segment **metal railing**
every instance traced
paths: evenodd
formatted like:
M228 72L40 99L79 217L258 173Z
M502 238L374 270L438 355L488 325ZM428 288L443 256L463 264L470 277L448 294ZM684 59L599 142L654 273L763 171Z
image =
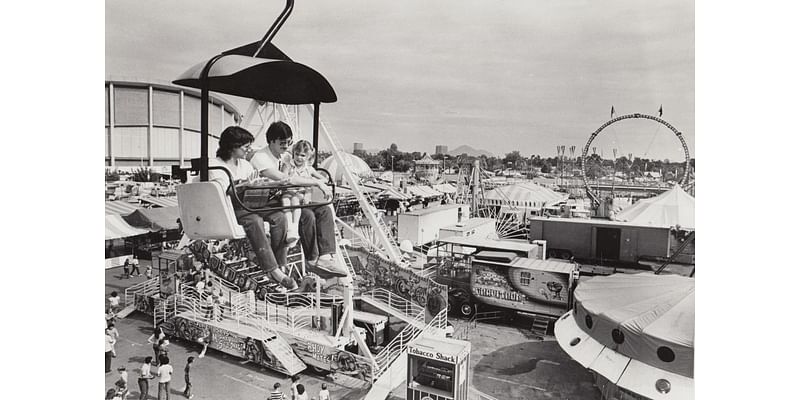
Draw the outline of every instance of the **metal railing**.
M423 322L425 315L425 311L423 307L396 294L386 289L380 288L376 288L369 291L362 293L360 297L368 297L372 299L388 305L389 307L411 319Z
M380 352L374 357L375 361L375 372L372 379L375 381L385 372L390 368L392 364L401 354L407 350L409 343L418 337L423 334L431 334L438 335L440 331L446 327L447 317L447 311L443 308L422 330L414 324L409 324ZM424 317L424 309L423 311L423 319Z
M159 277L155 277L136 284L129 287L124 290L124 302L125 306L128 306L134 304L136 294L141 294L147 296L153 295L159 292Z

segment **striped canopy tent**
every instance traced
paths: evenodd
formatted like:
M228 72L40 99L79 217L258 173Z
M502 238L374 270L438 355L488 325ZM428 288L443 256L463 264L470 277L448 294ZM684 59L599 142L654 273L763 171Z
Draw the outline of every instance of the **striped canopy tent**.
M142 202L150 204L154 206L161 207L177 207L178 205L177 197L161 197L143 196L138 197Z
M144 229L134 227L127 223L120 215L114 214L107 214L105 217L105 240L109 240L130 237L149 233L149 231Z
M368 164L358 157L352 154L341 151L339 153L342 157L349 171L354 175L362 179L367 178L372 176L372 171ZM337 182L341 182L344 180L343 175L343 170L339 169L339 166L334 156L332 155L319 164L320 168L324 168L331 174L334 181Z
M452 194L456 193L457 189L455 187L448 183L445 183L441 184L436 184L431 187L435 190L445 194Z
M146 209L139 209L133 213L123 218L132 226L149 229L150 231L157 232L165 230L174 230L179 228L177 221L180 216L179 207L166 207Z
M413 196L416 196L426 198L441 196L443 194L440 192L435 190L429 186L421 185L410 185L406 186L407 192Z
M689 399L694 397L694 343L695 287L693 278L675 275L657 275L650 273L618 274L596 277L581 281L574 293L574 308L556 322L555 335L559 344L574 360L598 374L598 383L606 398L612 398L618 387L652 399Z
M565 193L556 192L548 188L534 183L526 182L500 187L487 191L484 196L484 205L497 206L514 206L518 208L539 208L565 201L566 201L569 195Z
M406 194L402 193L400 189L388 184L384 184L376 182L366 182L360 186L376 189L378 190L377 197L382 198L392 199L399 200L407 200L412 198L413 196Z
M674 185L671 189L655 197L640 200L613 216L614 220L630 222L639 225L645 225L667 227L672 227L678 225L685 228L694 229L695 203L695 198L688 194L678 185Z
M353 190L349 187L345 186L336 186L336 196L340 198L345 197L349 197L354 196ZM379 193L381 190L367 186L359 185L359 188L362 194L370 194Z
M105 215L127 215L132 213L136 211L139 207L138 203L131 203L127 201L121 200L116 201L105 201Z

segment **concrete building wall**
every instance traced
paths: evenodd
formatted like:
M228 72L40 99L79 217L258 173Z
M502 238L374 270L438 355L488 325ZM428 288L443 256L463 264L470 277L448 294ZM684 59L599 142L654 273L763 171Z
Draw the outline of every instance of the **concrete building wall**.
M201 101L199 92L167 84L126 80L122 81L108 80L105 84L105 130L104 134L105 152L105 167L151 166L188 165L190 159L200 157L200 125ZM224 128L231 125L236 125L239 118L239 111L226 100L212 95L209 103L209 156L214 157L218 144L218 136Z

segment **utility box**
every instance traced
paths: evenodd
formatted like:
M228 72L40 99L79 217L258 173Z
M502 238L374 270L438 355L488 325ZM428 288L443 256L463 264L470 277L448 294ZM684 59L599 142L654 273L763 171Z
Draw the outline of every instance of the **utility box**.
M469 218L470 212L469 205L461 204L451 204L425 208L404 213L398 215L397 224L399 241L408 240L415 246L420 246L439 239L440 229L446 227L456 224Z

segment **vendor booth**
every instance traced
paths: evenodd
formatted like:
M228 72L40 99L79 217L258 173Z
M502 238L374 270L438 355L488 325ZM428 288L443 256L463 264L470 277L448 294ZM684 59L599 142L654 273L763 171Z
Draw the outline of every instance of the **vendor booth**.
M429 337L422 335L408 345L408 351L407 400L467 400L469 389L469 363L471 346L469 342L447 338Z

